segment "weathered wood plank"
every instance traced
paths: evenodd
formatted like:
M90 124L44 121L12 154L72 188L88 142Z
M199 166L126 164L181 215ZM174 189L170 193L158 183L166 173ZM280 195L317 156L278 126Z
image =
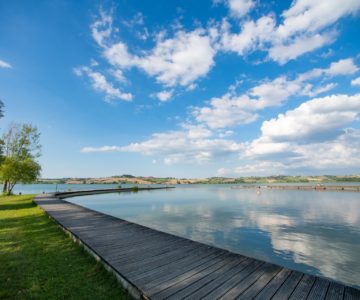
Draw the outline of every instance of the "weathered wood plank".
M130 268L132 268L132 265L142 263L142 261L151 260L155 260L157 261L162 255L170 253L175 250L176 250L180 248L181 250L183 243L179 242L176 242L167 244L166 246L160 249L157 249L150 252L150 251L137 256L131 256L125 255L119 256L115 256L111 259L109 259L112 263L122 269L127 269L125 268L129 265ZM190 245L194 251L195 250L200 247L202 246L200 245L194 245L190 244Z
M226 261L223 261L220 267L213 271L208 275L203 277L199 280L192 284L187 284L185 285L175 293L171 295L168 299L182 299L188 296L192 295L199 290L216 281L224 277L228 271L239 265L243 261L247 259L245 257L238 259L232 257Z
M254 260L247 258L243 259L240 263L217 279L216 281L212 281L210 285L206 285L202 287L195 292L190 295L184 298L187 299L201 299L215 290L226 282L238 273L239 273L249 265Z
M132 276L134 272L139 272L139 268L142 273L165 265L179 260L191 254L191 252L196 251L201 245L195 245L189 244L191 245L178 245L170 249L166 252L161 253L157 255L151 255L139 261L139 260L131 262L131 264L125 262L121 267L122 272L126 272L130 276Z
M349 287L345 287L344 300L353 300L358 299L356 300L360 299L360 290Z
M155 286L152 282L148 287L148 292L150 297L151 297L163 290L169 289L169 288L174 286L178 283L190 278L189 282L195 278L199 278L196 275L201 276L202 272L206 272L205 270L219 263L229 255L227 254L221 253L217 256L207 260L202 263L195 266L194 265L189 267L187 266L182 268L180 273L175 277L171 276L174 274L170 274L163 277L161 281L159 280Z
M308 294L307 299L312 300L318 300L325 299L329 285L329 281L325 279L321 278L316 278L315 282L313 286L310 291L309 296Z
M192 256L184 258L178 261L164 267L161 267L156 269L137 276L130 277L130 279L137 283L143 284L143 286L150 290L153 286L158 286L162 283L184 273L185 272L203 265L223 254L221 251L207 252L209 251L199 251L199 256Z
M182 241L177 238L169 237L162 235L158 234L149 234L149 236L143 236L133 237L134 234L129 235L125 235L118 238L116 235L105 238L98 240L95 235L88 238L88 240L92 246L100 250L100 249L107 250L105 249L112 250L120 251L124 248L131 249L136 249L139 245L142 246L153 247L160 246L160 243L169 243L178 241Z
M342 300L344 296L345 287L339 283L331 282L326 295L326 300Z
M109 248L109 246L117 247L128 247L135 246L138 244L143 244L149 241L154 241L154 239L164 239L160 235L155 233L147 235L141 234L140 231L138 236L136 236L136 232L132 232L130 233L116 234L108 235L104 236L104 235L99 236L95 233L87 235L81 234L82 233L76 235L85 239L95 247L102 248Z
M257 260L252 260L252 262L244 269L225 282L220 286L216 289L207 294L204 298L209 300L213 299L217 299L224 295L225 294L234 287L241 283L244 279L259 268L265 263Z
M128 276L132 278L136 278L148 276L149 274L156 273L160 272L162 269L167 268L167 265L170 264L174 265L178 263L183 263L184 259L189 259L189 255L183 255L176 259L158 260L156 267L145 269L147 270L141 268L141 262L144 260L150 259L159 254L165 253L173 250L172 248L168 249L166 247L162 248L159 248L153 251L138 252L140 254L132 256L138 258L138 260L132 260L132 265L130 269L127 273ZM193 256L197 256L202 257L209 254L204 255L204 245L198 245L191 249ZM122 271L123 264L128 262L128 257L126 254L119 258L114 259L114 264L118 266ZM181 243L173 243L172 246L176 247L181 247Z
M217 259L215 263L204 269L199 272L195 273L192 270L178 277L176 283L168 288L158 293L152 295L151 299L167 299L171 296L178 292L188 288L193 291L196 291L199 287L199 281L206 282L207 277L212 274L216 274L216 271L227 265L231 263L232 259L231 255L229 253L228 257L222 257ZM175 296L175 298L179 299L180 295ZM200 283L202 285L205 283Z
M259 294L262 289L280 272L281 268L281 267L273 265L270 265L269 269L265 271L265 273L260 277L246 290L241 294L240 295L237 299L251 299L255 298L256 295Z
M255 298L255 299L260 300L268 300L272 298L273 296L282 285L289 276L291 274L291 270L283 268L267 285Z
M302 278L293 292L290 297L291 300L299 300L306 299L314 283L316 278L313 276L306 274L304 274Z
M128 257L137 257L139 261L151 257L153 253L158 253L159 251L163 251L164 247L171 246L175 244L177 245L181 245L181 241L174 240L172 241L159 242L158 244L139 244L135 246L123 247L117 246L105 248L98 248L94 247L93 249L98 253L102 255L106 256L109 261L118 262L123 261L121 262L128 261Z
M298 271L293 271L283 284L278 290L272 298L272 299L277 300L288 299L296 287L303 276L303 273L297 272Z
M247 277L227 292L227 293L220 297L220 299L236 299L245 291L251 286L265 274L269 272L269 273L273 274L272 273L279 268L276 266L268 263L264 263L260 268L258 268Z

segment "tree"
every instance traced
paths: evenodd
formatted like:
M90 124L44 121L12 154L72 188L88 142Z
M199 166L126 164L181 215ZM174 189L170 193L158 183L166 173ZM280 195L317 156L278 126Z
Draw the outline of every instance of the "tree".
M31 158L27 158L19 160L14 157L6 157L4 161L1 166L0 170L1 176L4 182L4 188L3 192L6 194L11 194L14 187L18 182L29 183L33 182L37 179L40 174L41 168L37 162Z
M36 127L35 127L30 124L17 124L13 123L5 133L2 140L3 144L2 148L3 152L3 161L0 167L0 177L3 182L3 193L10 194L15 184L20 182L25 183L30 183L36 180L40 173L41 168L39 164L36 160L41 154L41 147L39 141L40 135Z
M4 133L3 138L3 156L8 157L13 156L22 159L28 157L35 159L41 155L40 134L35 126L28 124L20 124L14 123L9 126L8 130Z

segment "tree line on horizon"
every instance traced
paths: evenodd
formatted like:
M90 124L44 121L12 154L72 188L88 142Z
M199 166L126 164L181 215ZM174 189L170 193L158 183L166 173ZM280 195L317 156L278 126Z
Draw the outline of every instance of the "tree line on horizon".
M0 180L3 184L3 194L8 195L12 194L14 186L18 183L33 183L39 176L41 171L41 167L37 159L41 156L40 134L36 126L28 124L11 123L7 129L4 132L0 140ZM0 99L0 118L4 117L4 104Z

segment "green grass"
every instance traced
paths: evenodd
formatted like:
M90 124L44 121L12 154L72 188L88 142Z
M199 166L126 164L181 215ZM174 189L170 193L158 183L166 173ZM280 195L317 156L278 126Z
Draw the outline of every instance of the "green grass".
M114 275L107 272L101 264L96 262L83 248L73 242L40 208L33 204L31 195L0 197L0 299L131 299L129 295L121 288Z

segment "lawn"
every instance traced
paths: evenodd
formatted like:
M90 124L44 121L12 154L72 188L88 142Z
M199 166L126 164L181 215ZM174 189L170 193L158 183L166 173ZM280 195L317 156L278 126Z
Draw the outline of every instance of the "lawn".
M0 196L0 299L131 299L118 283L113 275L108 272L98 263L81 247L73 242L40 208L33 204L31 195L24 195L20 196Z

